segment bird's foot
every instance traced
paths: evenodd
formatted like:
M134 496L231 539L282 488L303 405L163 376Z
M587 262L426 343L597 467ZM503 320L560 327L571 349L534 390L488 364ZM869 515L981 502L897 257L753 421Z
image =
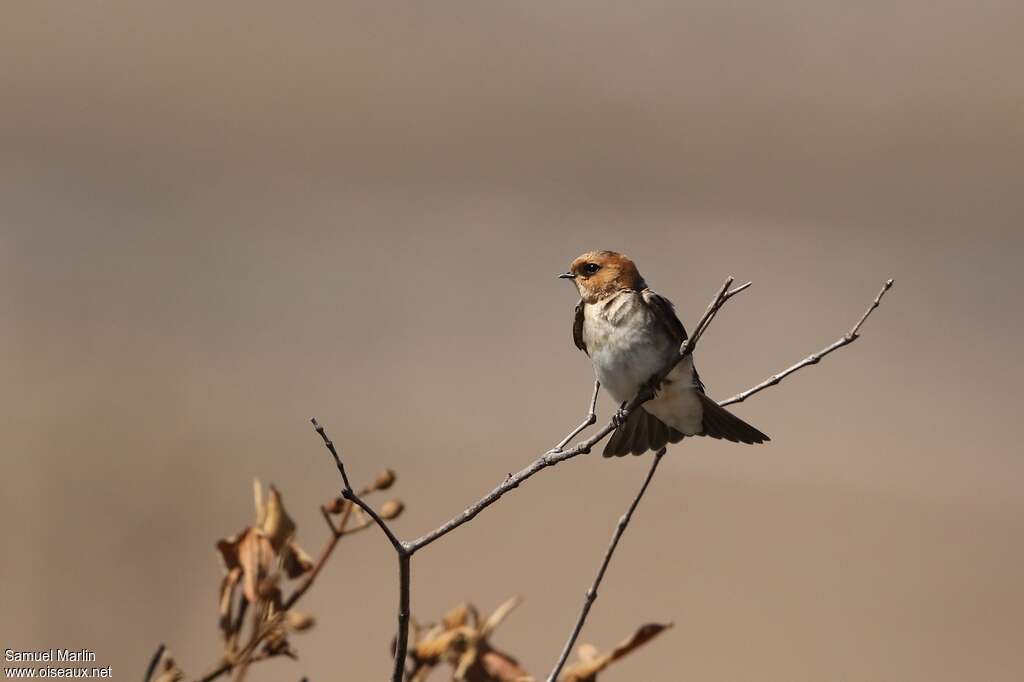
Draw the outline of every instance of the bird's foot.
M616 428L620 427L625 422L628 417L628 413L625 408L626 403L622 403L613 415L612 418L612 422L615 427Z

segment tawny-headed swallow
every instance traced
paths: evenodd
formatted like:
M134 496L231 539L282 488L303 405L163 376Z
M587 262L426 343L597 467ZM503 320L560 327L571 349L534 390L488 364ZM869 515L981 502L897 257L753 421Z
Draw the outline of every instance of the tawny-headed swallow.
M573 338L576 346L591 358L598 381L616 402L623 404L632 399L677 353L687 334L670 301L648 288L632 259L612 251L593 251L581 255L572 262L569 271L558 276L573 281L581 297L574 311ZM761 443L770 440L768 436L721 407L707 396L691 355L677 364L657 388L654 397L632 412L617 428L605 446L604 456L638 455L679 441L685 436L699 435L748 444Z

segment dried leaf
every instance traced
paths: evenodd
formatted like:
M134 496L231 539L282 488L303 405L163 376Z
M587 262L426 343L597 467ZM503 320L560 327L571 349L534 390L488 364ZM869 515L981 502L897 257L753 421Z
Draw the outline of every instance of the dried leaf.
M257 589L261 580L270 574L274 556L272 545L260 530L254 529L248 529L238 544L238 556L239 564L243 573L243 589L247 600L251 603L256 603L258 594Z
M263 490L261 482L258 478L254 478L253 483L254 504L256 515L256 527L262 527L265 519L265 508L263 502Z
M603 671L610 663L624 656L652 639L665 629L670 628L671 624L654 624L642 625L634 634L619 644L608 654L600 655L592 646L580 647L580 661L567 667L559 678L560 682L593 682L599 672Z
M509 599L498 607L492 613L483 624L479 630L481 638L488 638L501 623L522 601L521 597L516 596Z
M235 592L242 575L241 567L235 566L224 577L221 584L221 592L219 610L219 625L225 638L230 637L233 633L234 624L233 621L233 605Z
M408 678L409 682L424 682L436 666L431 664L417 664Z
M585 643L578 646L578 656L580 660L586 662L595 660L600 655L598 650L593 644Z
M471 611L476 609L470 604L461 604L450 611L442 618L441 625L447 630L453 629L467 624Z
M666 624L650 623L642 626L630 637L616 646L611 653L611 659L614 661L628 654L649 641L666 629L672 627L672 623Z
M477 648L474 646L468 648L458 656L455 666L455 670L452 678L457 682L463 682L467 680L467 675L471 667L476 663L477 653Z
M294 631L299 632L309 629L315 624L315 620L311 615L289 609L285 614L285 623L286 627Z
M155 676L153 682L179 682L184 679L184 673L177 665L173 658L165 652L158 669L160 671Z
M467 626L460 626L455 628L442 631L433 636L429 636L417 643L414 649L414 654L417 659L425 661L439 661L442 657L449 658L459 654L466 649L466 642L475 637L475 631Z
M481 667L487 679L497 682L521 682L532 679L526 671L522 669L514 658L504 653L494 649L489 649L480 655Z
M275 604L279 604L281 593L279 586L281 574L277 571L259 581L257 587L257 595L262 599Z
M240 566L239 557L239 545L242 539L250 529L248 527L239 533L217 541L216 547L221 557L226 573Z
M289 542L284 548L282 554L283 567L287 576L291 579L296 578L312 570L314 563L311 557L304 552L298 545L293 542Z
M280 552L283 546L293 537L296 527L294 522L288 515L284 508L280 493L272 484L269 488L270 493L266 504L262 521L259 526L270 542L275 552Z

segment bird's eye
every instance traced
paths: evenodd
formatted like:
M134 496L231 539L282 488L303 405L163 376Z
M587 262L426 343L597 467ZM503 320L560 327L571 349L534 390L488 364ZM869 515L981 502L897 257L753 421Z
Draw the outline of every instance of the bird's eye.
M583 269L586 274L591 275L595 273L600 269L600 265L593 263L588 263L584 265Z

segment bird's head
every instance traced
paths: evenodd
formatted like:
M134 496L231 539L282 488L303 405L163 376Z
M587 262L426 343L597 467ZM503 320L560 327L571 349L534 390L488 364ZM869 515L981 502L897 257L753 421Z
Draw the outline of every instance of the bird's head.
M558 276L560 278L571 279L576 286L581 297L584 301L591 303L624 289L642 290L647 286L633 261L625 255L616 252L603 250L589 252L577 257L572 263L568 271Z

